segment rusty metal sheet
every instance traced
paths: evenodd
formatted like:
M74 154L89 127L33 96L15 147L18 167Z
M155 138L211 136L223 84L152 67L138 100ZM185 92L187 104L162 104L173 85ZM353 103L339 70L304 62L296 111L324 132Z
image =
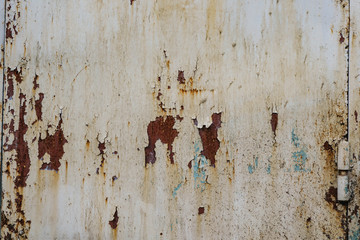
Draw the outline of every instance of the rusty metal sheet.
M30 1L6 0L6 64L2 222L1 234L4 238L55 239L331 239L344 239L346 235L346 206L336 202L336 165L334 159L337 143L347 135L347 27L349 15L349 1L296 0L292 1L236 1L230 0L190 1L186 0L130 1L83 0L73 1Z

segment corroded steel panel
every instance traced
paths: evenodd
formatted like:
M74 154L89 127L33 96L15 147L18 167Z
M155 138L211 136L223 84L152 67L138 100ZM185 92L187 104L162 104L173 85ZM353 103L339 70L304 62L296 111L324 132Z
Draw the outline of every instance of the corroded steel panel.
M170 0L146 1L139 0L115 1L84 0L72 1L30 1L6 0L6 63L2 221L2 237L37 239L311 239L346 238L346 206L336 202L336 164L334 160L337 145L347 134L347 40L349 5L347 1L296 0L292 1L249 1L215 0L206 1Z

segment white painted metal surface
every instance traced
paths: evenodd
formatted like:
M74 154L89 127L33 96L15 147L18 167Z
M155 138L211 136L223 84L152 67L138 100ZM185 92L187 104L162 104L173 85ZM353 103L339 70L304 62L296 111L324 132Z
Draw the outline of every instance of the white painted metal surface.
M292 1L236 1L230 0L190 1L186 0L130 1L83 0L73 1L6 1L6 79L5 86L2 236L10 238L49 239L329 239L344 239L347 234L346 219L346 206L336 202L337 170L335 159L338 144L347 134L347 65L349 1L296 0Z

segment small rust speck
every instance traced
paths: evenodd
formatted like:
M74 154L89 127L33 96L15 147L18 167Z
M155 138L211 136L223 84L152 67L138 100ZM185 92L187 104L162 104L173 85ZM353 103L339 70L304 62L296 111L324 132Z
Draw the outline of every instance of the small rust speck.
M340 31L340 38L339 41L341 45L344 41L346 39L344 38L342 33Z
M203 147L201 154L211 161L211 166L215 167L215 156L217 152L220 147L220 142L217 137L218 137L218 130L221 126L221 113L213 113L212 116L212 123L209 127L203 126L204 127L198 129L201 139ZM196 126L197 124L197 120L195 118L194 122Z
M43 93L39 93L39 99L37 100L35 100L35 107L36 115L38 120L42 121L42 102L44 98L44 94Z
M358 114L356 110L355 110L354 114L355 118L355 121L358 122Z
M169 152L171 164L175 163L173 158L174 154L172 144L174 140L178 135L178 131L172 127L175 125L175 118L172 116L166 116L165 120L164 117L160 116L155 119L155 120L150 122L147 129L149 145L145 149L145 167L149 163L154 164L156 160L155 145L156 141L160 139L163 144L167 144L167 148Z
M192 167L192 161L189 161L188 166L189 169L193 168Z
M272 129L272 130L275 136L276 136L276 130L278 123L278 113L272 113L271 122L270 121Z
M33 82L33 90L37 90L35 89L39 88L39 85L37 81L38 81L39 76L36 74L35 74Z
M116 210L113 216L113 220L109 221L109 225L110 225L112 229L116 229L117 227L119 218L118 215L117 207L116 206Z
M205 211L204 207L199 207L198 210L198 215L204 214L204 210Z
M330 145L328 141L326 141L323 146L325 150L330 151L334 150L333 149L331 145Z
M178 78L177 79L180 84L185 84L184 71L180 71L179 69L178 74Z
M62 127L61 128L62 122L62 121L61 117L55 132L54 135L49 135L48 130L46 132L46 136L43 140L40 134L38 145L38 158L41 159L47 152L50 156L50 163L43 163L40 169L43 170L45 169L58 171L60 166L61 165L60 160L64 154L64 144L68 142L65 138Z

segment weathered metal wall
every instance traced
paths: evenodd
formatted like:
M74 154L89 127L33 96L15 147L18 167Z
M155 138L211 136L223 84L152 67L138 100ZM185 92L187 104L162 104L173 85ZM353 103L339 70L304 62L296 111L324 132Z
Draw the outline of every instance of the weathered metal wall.
M5 86L3 188L1 232L4 238L55 239L325 239L346 239L346 206L336 202L336 165L334 160L338 142L347 136L347 65L349 1L296 0L292 1L272 0L254 1L212 0L208 1L168 0L149 1L139 0L113 1L100 0L56 1L30 1L6 0Z

